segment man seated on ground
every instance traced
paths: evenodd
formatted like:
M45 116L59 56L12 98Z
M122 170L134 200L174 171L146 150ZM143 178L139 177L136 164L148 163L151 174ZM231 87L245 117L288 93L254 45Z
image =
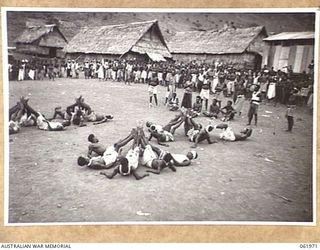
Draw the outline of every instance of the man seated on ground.
M192 108L194 112L193 117L196 117L200 115L201 114L202 106L202 100L200 96L198 96L196 97L196 101L193 105L193 108Z
M138 167L139 163L140 149L139 145L142 135L140 130L137 130L137 132L134 136L134 141L132 146L128 152L125 157L120 155L119 160L119 164L116 165L116 167L111 175L109 175L104 172L99 173L103 175L104 175L109 179L111 179L118 174L122 175L123 176L128 176L132 174L136 179L137 180L143 179L145 177L150 175L148 174L144 174L140 176L136 171Z
M91 158L93 153L96 153L94 154L102 156L106 150L106 147L100 143L99 144L99 140L94 134L90 134L88 137L88 141L92 143L88 146L88 152L87 156L90 158Z
M219 128L223 130L220 134L220 139L226 141L241 141L245 140L252 135L252 128L246 128L243 130L238 134L234 133L233 129L226 124L219 124L221 125L217 125L216 128Z
M172 95L172 96L169 101L169 110L171 111L175 111L179 109L179 100L175 92Z
M141 144L143 151L140 161L141 164L151 169L147 170L147 172L150 172L156 174L160 174L160 173L163 169L167 167L171 169L171 170L175 172L176 170L171 161L173 159L171 154L158 148L154 146L149 143L148 142L144 136L142 136L141 139Z
M229 100L227 103L228 104L219 111L224 115L224 116L222 120L223 121L229 121L234 119L234 116L236 112L232 106L232 101Z
M220 102L217 102L217 99L213 99L212 102L212 103L209 108L209 111L206 111L202 113L207 117L213 118L217 119L218 117L218 115L220 112L221 105L220 107Z

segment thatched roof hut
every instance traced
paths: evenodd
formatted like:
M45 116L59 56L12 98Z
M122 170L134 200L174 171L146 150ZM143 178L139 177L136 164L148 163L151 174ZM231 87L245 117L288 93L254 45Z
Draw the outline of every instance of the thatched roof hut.
M235 29L233 28L228 28L221 30L195 31L177 32L174 36L173 35L168 43L169 49L175 59L180 60L204 60L208 61L217 60L221 60L233 63L240 63L243 58L238 55L245 55L249 53L262 56L263 52L263 43L262 39L267 36L266 29L262 26L256 26L258 27L240 28Z
M91 57L113 58L140 57L150 58L154 60L164 60L164 58L170 58L172 57L159 27L157 20L152 20L154 21L138 22L125 24L91 27L85 27L76 35L73 38L64 49L68 57L74 57L76 56L84 58Z
M195 31L177 32L170 40L168 44L169 48L172 53L195 53L199 54L203 53L210 54L221 54L242 53L249 47L251 43L261 32L266 31L262 25L257 27L246 28L240 29L229 29L221 31L211 30L213 31Z
M54 57L59 56L58 51L63 49L66 44L67 44L67 40L64 35L60 32L59 28L54 24L49 25L37 26L30 26L25 29L20 36L17 37L14 42L16 43L17 51L22 53L39 55L40 56Z

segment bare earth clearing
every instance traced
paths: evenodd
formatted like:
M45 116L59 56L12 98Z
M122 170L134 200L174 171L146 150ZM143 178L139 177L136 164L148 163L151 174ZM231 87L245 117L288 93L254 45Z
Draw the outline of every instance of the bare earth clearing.
M72 126L61 132L47 132L33 128L23 128L19 134L10 136L9 149L9 223L87 222L168 221L287 221L295 222L312 221L312 116L306 107L298 107L292 134L286 133L285 106L281 105L265 104L260 107L258 127L254 127L252 137L242 142L220 142L210 145L202 142L197 149L199 156L190 167L179 168L175 174L166 168L159 176L151 174L143 180L136 181L133 176L128 177L118 176L110 180L99 174L100 170L92 170L77 166L77 156L86 154L88 143L87 138L90 133L96 134L102 143L109 145L126 136L139 120L149 120L163 125L176 115L164 106L165 87L159 87L160 106L148 109L148 100L147 85L135 84L128 86L121 82L101 82L97 80L71 79L58 79L54 82L39 81L10 82L9 99L10 107L16 103L21 95L30 97L29 105L51 118L54 107L59 106L65 107L73 102L76 97L83 95L86 101L97 113L114 114L114 121L99 125L88 124L85 128ZM170 143L169 150L174 153L187 153L192 145L183 134L182 126L176 132L176 142ZM238 117L230 124L236 132L243 128L247 121L248 102L245 103L242 117ZM205 125L209 123L209 119L202 117L196 118ZM182 99L182 91L178 89L178 98ZM145 168L141 166L140 171L144 172ZM213 138L219 134L214 131Z

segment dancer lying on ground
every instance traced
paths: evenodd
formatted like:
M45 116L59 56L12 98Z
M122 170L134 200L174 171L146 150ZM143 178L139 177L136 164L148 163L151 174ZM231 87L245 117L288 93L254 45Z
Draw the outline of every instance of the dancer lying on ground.
M111 179L118 174L122 175L123 176L127 176L131 174L138 180L142 179L147 176L149 176L149 174L147 174L139 175L136 170L137 170L139 163L140 147L139 147L141 136L142 136L141 131L137 130L134 136L134 141L132 145L132 146L128 152L125 157L120 155L119 160L119 164L116 165L116 167L111 175L108 175L108 174L104 172L100 172L100 174L104 175L108 178Z
M85 126L83 122L94 122L93 124L95 125L107 122L109 120L113 119L113 115L104 115L95 113L88 104L84 103L84 99L81 95L80 97L75 99L76 101L77 102L67 107L65 111L63 111L61 107L59 107L55 108L54 116L50 119L57 119L55 118L59 117L64 120L69 121L70 125L72 123L75 125Z
M141 145L143 149L143 154L141 160L141 164L151 169L147 170L147 172L150 172L156 174L160 174L160 173L163 169L167 167L171 169L171 170L175 172L176 170L171 161L173 159L171 154L161 149L150 144L147 140L145 136L141 136Z
M168 124L162 127L161 125L150 123L152 122L147 122L146 125L150 133L149 140L150 141L153 137L157 139L158 144L164 146L169 146L166 144L161 143L163 142L167 142L174 141L174 134L177 128L181 126L185 121L186 117L186 114L184 109L182 109L180 113L176 115L174 119L170 120Z
M26 112L25 112L23 103L20 101L25 98L23 97L22 96L19 102L18 101L16 105L9 109L9 134L14 134L19 132L21 127L23 124L22 120L25 115Z
M15 119L22 114L24 114L20 117L21 119L23 115L27 118L21 123L25 126L31 126L36 125L39 129L43 130L52 131L60 131L64 129L64 125L62 123L58 122L51 122L46 119L40 112L36 112L28 103L29 99L25 99L24 97L21 97L19 106L20 110L15 112L19 112L18 113L15 117ZM14 116L13 114L14 114L13 110L11 110L11 115Z
M226 141L241 141L245 140L252 135L252 128L246 128L238 133L234 133L233 129L226 124L221 124L215 127L223 130L220 134L220 139Z
M183 154L171 154L172 156L172 160L174 165L179 167L183 167L188 166L191 164L191 160L196 159L197 159L198 155L196 151L191 151L186 154L187 155Z
M192 118L187 118L187 121L191 128L188 132L188 136L190 141L196 143L190 147L195 148L196 148L198 144L199 143L205 140L207 140L209 144L216 142L211 140L210 135L209 133L213 131L214 129L218 128L222 129L226 126L224 124L220 124L215 126L211 125L209 125L204 128L203 129L201 124L196 124Z
M88 157L84 157L82 156L78 157L78 165L82 166L86 166L93 169L108 169L114 167L116 163L119 159L118 160L119 153L121 148L132 140L133 140L137 132L136 129L132 129L132 130L128 136L122 140L119 141L111 146L110 146L106 148L100 144L95 146L90 149L90 145L89 148L88 153ZM92 152L94 152L100 156L92 157ZM92 139L92 138L89 134L89 138L93 141L97 141L97 139ZM102 155L99 154L103 151Z
M163 150L152 145L146 141L143 141L142 145L146 144L150 145L150 146L153 150L158 156L159 159L163 159L166 157L164 156L169 157L165 159L167 160L166 161L171 158L169 155L170 155L173 157L172 158L171 162L176 166L188 166L191 164L191 160L198 158L196 157L198 156L196 151L191 151L186 154L169 154L169 152ZM140 139L143 140L145 139ZM167 154L168 154L167 156L166 155Z
M60 107L56 107L53 116L50 120L55 119L58 117L65 120L71 120L72 114L73 113L74 113L79 109L83 110L84 111L89 114L92 112L91 109L91 108L88 104L84 103L84 99L81 95L80 97L75 99L75 103L71 105L70 105L64 110Z

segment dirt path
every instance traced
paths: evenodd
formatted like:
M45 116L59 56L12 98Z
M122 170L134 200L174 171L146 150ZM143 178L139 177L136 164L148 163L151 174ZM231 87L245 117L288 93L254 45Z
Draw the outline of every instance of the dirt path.
M299 222L312 220L312 117L305 108L299 107L296 114L294 130L292 134L286 133L285 107L281 105L274 107L270 104L262 105L259 111L259 126L254 128L253 136L246 141L233 143L221 142L211 145L204 143L198 148L199 158L188 168L179 168L176 174L167 169L158 176L152 175L138 182L132 177L117 176L110 181L96 171L77 166L77 156L87 154L87 136L91 133L95 133L106 146L126 136L138 121L142 119L164 124L175 115L163 105L165 92L165 88L159 87L160 106L149 109L147 101L147 86L141 84L130 86L119 83L80 79L76 80L58 79L54 82L40 81L10 82L10 106L14 105L21 95L29 96L31 106L50 117L55 106L65 107L73 102L75 97L83 95L86 101L98 113L112 113L115 117L112 122L95 126L90 124L86 127L79 128L71 126L62 132L46 132L31 128L25 128L18 134L10 136L9 199L9 223L68 222L152 221L282 221ZM174 153L188 153L191 145L183 134L183 129L179 128L176 133L176 142L170 143L169 150ZM237 131L246 125L247 102L242 116L229 124ZM206 118L201 117L197 119L205 124L209 122ZM182 100L182 91L178 90L178 98ZM146 170L141 166L141 173Z

